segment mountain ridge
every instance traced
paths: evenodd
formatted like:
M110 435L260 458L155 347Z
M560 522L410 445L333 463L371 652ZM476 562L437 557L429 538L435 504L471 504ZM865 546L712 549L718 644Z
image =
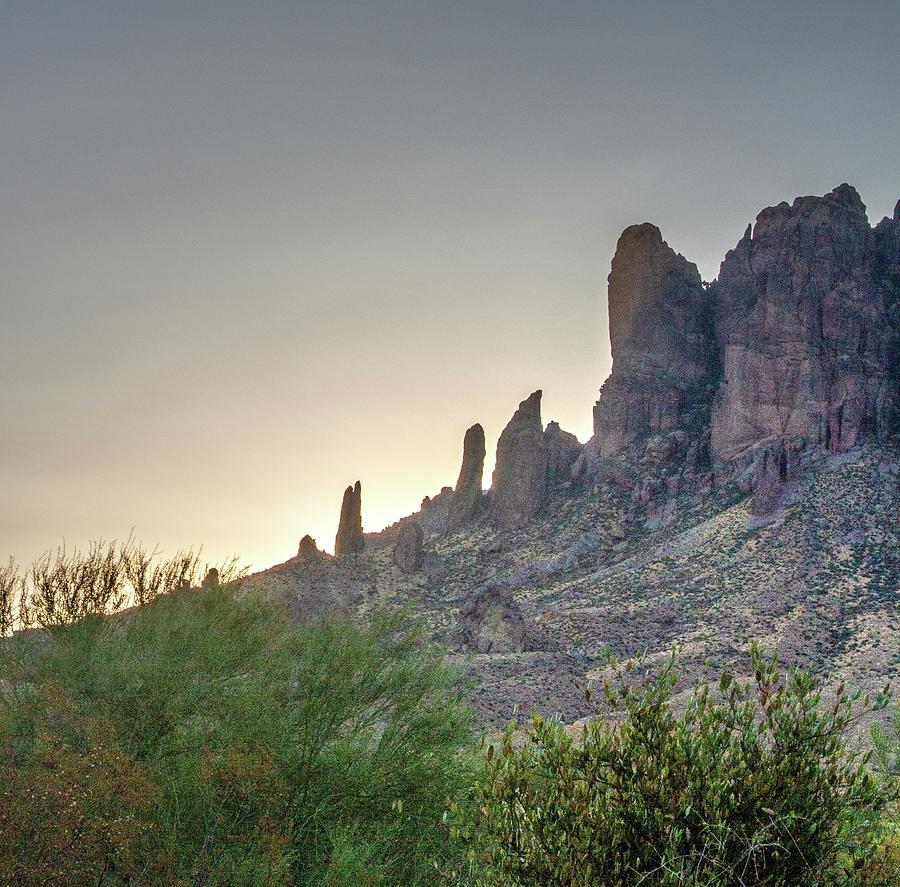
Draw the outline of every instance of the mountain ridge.
M632 225L620 236L608 280L612 368L594 408L594 436L583 445L555 423L542 424L540 390L525 398L500 436L491 489L483 493L484 430L476 424L467 432L458 484L422 501L420 510L378 533L368 533L336 557L306 554L248 578L247 584L287 598L299 619L339 611L365 617L381 604L401 605L418 614L475 678L473 702L481 720L496 725L533 705L572 721L587 716L583 687L602 675L602 651L661 656L680 648L687 669L697 678L705 662L734 668L751 640L760 640L830 679L849 675L869 691L900 675L898 488L900 208L872 228L857 191L845 183L823 197L802 197L765 209L724 258L717 279L704 284L695 265L669 247L656 225ZM359 527L360 487L351 487L353 529Z

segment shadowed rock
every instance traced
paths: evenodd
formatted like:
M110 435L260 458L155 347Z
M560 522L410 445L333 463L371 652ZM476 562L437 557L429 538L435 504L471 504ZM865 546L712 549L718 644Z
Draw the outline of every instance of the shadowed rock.
M206 590L219 587L220 583L220 577L219 570L214 567L210 567L201 584L201 588Z
M448 486L444 486L439 493L432 497L427 496L422 499L419 512L413 516L427 535L440 535L447 529L449 517L454 497L453 489Z
M680 426L706 423L717 364L714 344L712 307L696 266L670 248L656 226L647 223L628 227L620 236L608 279L609 328L613 366L609 378L604 382L594 412L594 446L603 457L620 453L641 435L666 433Z
M346 554L364 551L365 541L362 527L361 512L361 482L357 480L353 487L348 486L344 493L339 524L335 541L335 555L340 556Z
M563 430L557 422L551 421L547 426L544 432L544 440L547 462L547 480L550 487L571 479L573 465L582 453L583 448L575 435Z
M403 572L409 574L417 571L422 567L423 557L423 546L424 534L422 529L416 521L406 520L401 523L397 531L396 539L392 555L394 564Z
M447 530L457 529L469 523L479 515L483 501L483 473L486 451L484 430L480 424L475 424L465 432L462 465L450 507Z
M767 451L763 453L757 468L753 484L754 491L751 502L751 514L758 516L768 515L780 505L787 476L787 458L784 452Z
M493 474L491 496L491 519L507 526L521 526L545 504L547 491L547 459L540 407L542 393L539 389L521 403L498 440L496 464Z

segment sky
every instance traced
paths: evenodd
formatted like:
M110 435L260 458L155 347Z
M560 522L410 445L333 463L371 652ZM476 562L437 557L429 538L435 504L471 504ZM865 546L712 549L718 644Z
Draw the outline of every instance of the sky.
M26 563L49 547L134 535L167 551L200 543L211 560L234 552L258 568L289 558L307 531L331 549L344 486L361 479L365 529L379 530L457 478L465 428L479 420L487 431L489 473L497 436L520 400L542 387L545 417L587 439L598 388L610 370L605 279L621 228L648 220L708 278L761 208L798 195L825 193L845 180L857 186L873 222L890 213L900 193L900 4L893 0L794 2L468 2L355 2L0 0L0 551Z

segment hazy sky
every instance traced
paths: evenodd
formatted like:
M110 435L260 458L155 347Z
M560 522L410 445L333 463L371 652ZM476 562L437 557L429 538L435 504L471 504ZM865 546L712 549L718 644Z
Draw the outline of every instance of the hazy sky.
M647 219L708 278L762 206L852 182L875 220L890 212L900 193L900 2L614 2L348 2L0 0L0 552L26 560L60 541L136 534L166 547L202 543L213 557L235 550L260 567L290 557L306 531L331 548L344 485L362 479L365 528L378 530L457 477L464 428L479 420L486 428L489 450L520 399L543 387L545 415L586 439L597 389L610 369L604 284L619 231Z

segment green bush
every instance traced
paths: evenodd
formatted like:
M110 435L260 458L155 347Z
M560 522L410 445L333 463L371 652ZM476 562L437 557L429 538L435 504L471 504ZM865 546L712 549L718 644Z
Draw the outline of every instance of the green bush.
M577 742L558 725L534 716L526 728L525 746L517 747L512 726L490 758L484 783L470 806L459 805L454 812L458 833L471 843L470 869L476 883L488 885L567 885L693 885L830 885L879 882L880 826L891 793L866 771L866 756L853 753L843 740L857 699L840 690L836 701L825 705L813 679L801 670L780 676L775 663L752 651L755 679L745 684L725 675L716 690L696 688L681 712L672 704L676 678L673 660L656 676L647 671L638 679L631 663L618 672L618 680L604 688L613 719L592 721Z
M207 885L433 884L436 870L450 865L459 852L441 818L446 802L470 785L469 724L451 675L417 630L397 617L378 616L367 629L337 620L293 627L279 608L255 599L237 600L222 587L164 595L133 611L111 617L95 616L0 641L0 798L8 815L0 814L0 883ZM83 868L64 864L76 848ZM54 803L34 802L35 791Z

